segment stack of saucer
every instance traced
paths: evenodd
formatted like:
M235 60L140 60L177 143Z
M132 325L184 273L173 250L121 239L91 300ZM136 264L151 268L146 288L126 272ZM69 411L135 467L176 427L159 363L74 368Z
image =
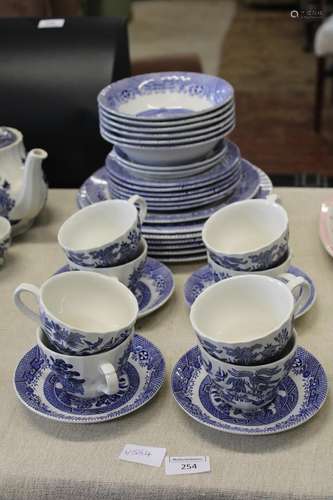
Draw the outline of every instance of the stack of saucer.
M100 92L98 99L101 136L115 146L107 158L105 166L88 180L81 188L78 199L80 207L108 197L124 199L134 194L142 195L147 200L148 214L142 231L149 245L149 254L164 261L180 262L202 259L205 253L200 234L203 222L221 206L240 200L262 195L261 191L268 178L243 159L237 146L224 139L235 128L235 115L234 92L232 86L223 79L203 74L174 72L135 76L113 83Z

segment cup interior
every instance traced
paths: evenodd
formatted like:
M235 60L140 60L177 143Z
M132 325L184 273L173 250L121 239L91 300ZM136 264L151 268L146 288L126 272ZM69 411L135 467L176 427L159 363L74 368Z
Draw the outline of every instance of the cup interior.
M292 315L294 304L293 296L289 290L284 284L273 278L265 276L252 276L244 275L227 279L219 282L205 290L196 300L191 309L190 317L194 330L201 335L210 339L231 344L235 343L259 340L280 327Z
M116 240L126 233L137 220L137 211L134 205L124 200L107 200L84 208L72 215L61 227L58 234L58 239L59 243L63 248L75 251L82 251L96 248L107 244Z
M213 215L206 223L203 230L203 238L209 249L228 254L238 254L258 250L272 243L281 236L288 226L288 218L286 212L280 205L263 200L250 200L242 202L236 203L223 208Z
M127 327L134 322L138 313L138 304L133 294L115 278L110 278L97 273L72 271L54 276L41 287L41 301L43 306L48 314L71 329L85 332L106 333Z

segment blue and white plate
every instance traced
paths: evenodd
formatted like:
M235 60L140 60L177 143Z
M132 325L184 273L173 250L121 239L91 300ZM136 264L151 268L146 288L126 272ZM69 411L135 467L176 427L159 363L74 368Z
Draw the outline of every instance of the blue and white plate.
M272 189L272 184L268 177L262 171L245 160L242 160L241 178L239 183L233 193L230 197L210 207L170 214L166 213L159 214L151 213L147 215L143 228L143 233L147 232L151 233L152 226L159 225L157 232L163 233L164 231L172 230L169 232L188 230L187 225L189 223L205 220L217 210L223 206L234 202L252 198L257 194L261 186L261 177L265 187L259 197L265 197L267 192ZM84 182L79 191L77 200L80 208L107 199L111 198L108 184L110 183L108 171L104 167L96 172Z
M327 377L321 364L314 356L302 347L297 348L295 361L288 376L280 384L277 395L274 401L266 407L255 413L248 413L233 409L223 401L217 388L203 367L201 361L199 347L192 347L176 364L173 370L171 381L173 394L176 401L185 412L196 421L214 429L234 434L265 435L283 432L303 424L317 413L325 402L328 392Z
M198 296L206 289L214 283L212 272L209 265L205 265L191 274L191 275L187 280L184 286L184 293L185 301L189 307L190 307ZM287 272L297 277L300 276L304 278L310 285L310 292L309 299L295 316L297 318L305 314L313 305L316 299L316 290L315 285L310 276L299 268L293 265L289 267Z
M118 393L112 396L104 395L96 398L84 399L66 393L56 375L50 371L40 350L37 345L24 355L16 369L13 382L16 393L19 399L28 409L37 414L52 420L71 423L97 423L112 420L128 414L138 409L154 397L163 384L165 376L165 362L159 349L152 343L143 337L135 335L133 341L133 351L120 379L120 389Z
M155 122L182 119L201 116L209 112L220 109L231 101L234 96L233 87L226 81L217 77L199 73L181 72L162 72L156 73L144 74L123 79L113 83L104 88L98 95L98 105L112 116L130 119L139 123L143 121Z
M193 189L211 185L231 175L241 159L240 150L236 145L229 141L225 141L226 146L226 150L222 157L218 161L210 170L194 176L190 178L166 180L158 179L144 179L123 166L121 164L126 156L116 148L116 152L109 154L106 160L106 169L109 174L110 179L127 186L131 189L160 193L167 193L182 192L187 189ZM217 151L224 151L224 147L220 143Z
M142 318L150 314L164 305L169 299L174 291L175 285L173 275L170 269L156 259L148 257L146 261L142 275L136 286L134 293L138 302L139 310L138 318ZM69 271L70 269L68 265L65 265L58 270L56 274Z

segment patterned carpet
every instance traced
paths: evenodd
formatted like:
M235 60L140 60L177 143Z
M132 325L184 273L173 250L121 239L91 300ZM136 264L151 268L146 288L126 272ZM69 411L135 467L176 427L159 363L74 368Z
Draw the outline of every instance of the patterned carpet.
M300 22L290 18L289 11L257 10L240 6L224 42L219 74L231 82L236 90L237 118L237 126L231 137L239 145L244 156L271 174L278 175L279 184L288 183L305 184L304 173L325 176L333 176L333 106L327 94L323 124L323 132L319 135L312 131L315 66L314 54L303 52L304 41L303 28ZM290 176L292 180L281 177L281 173ZM326 182L325 178L320 178L320 182Z

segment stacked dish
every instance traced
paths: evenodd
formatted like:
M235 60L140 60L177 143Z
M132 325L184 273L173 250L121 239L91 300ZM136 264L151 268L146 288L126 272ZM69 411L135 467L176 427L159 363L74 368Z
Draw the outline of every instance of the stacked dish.
M203 74L176 72L168 72L136 76L113 83L100 92L98 99L101 136L116 146L106 159L106 164L84 183L78 195L78 205L82 207L110 198L126 199L135 194L145 197L148 207L148 213L141 232L148 243L149 255L168 262L181 262L205 259L205 249L201 237L202 226L209 216L226 204L255 197L264 197L273 189L269 178L261 171L242 158L238 147L224 138L235 128L235 115L234 92L232 86L223 79Z

